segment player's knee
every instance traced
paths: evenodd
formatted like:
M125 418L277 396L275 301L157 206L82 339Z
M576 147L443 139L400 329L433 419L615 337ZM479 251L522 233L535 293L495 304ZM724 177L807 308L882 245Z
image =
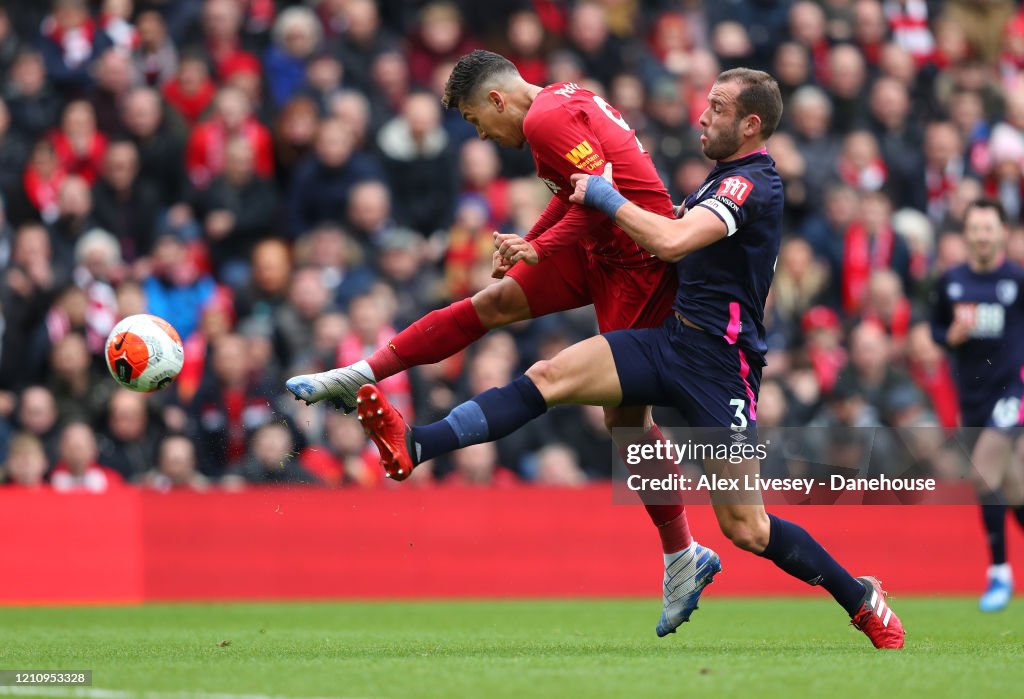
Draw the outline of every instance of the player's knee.
M473 296L472 303L483 325L490 329L504 326L530 317L530 310L524 294L514 282L509 281L490 285Z
M549 404L557 402L564 391L565 376L557 361L553 360L542 360L537 362L527 370L526 374L533 382Z
M764 550L768 543L770 529L767 525L767 518L763 524L758 518L744 517L722 517L719 521L721 531L734 545L743 550L758 553Z

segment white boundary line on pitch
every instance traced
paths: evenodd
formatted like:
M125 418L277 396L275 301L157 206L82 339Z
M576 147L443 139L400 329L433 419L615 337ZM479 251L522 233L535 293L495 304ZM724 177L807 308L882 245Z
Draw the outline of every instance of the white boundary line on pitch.
M279 695L241 694L195 691L155 691L145 690L141 691L106 689L89 687L69 687L24 686L6 687L0 686L0 695L19 696L36 696L87 699L360 699L355 697L291 697Z

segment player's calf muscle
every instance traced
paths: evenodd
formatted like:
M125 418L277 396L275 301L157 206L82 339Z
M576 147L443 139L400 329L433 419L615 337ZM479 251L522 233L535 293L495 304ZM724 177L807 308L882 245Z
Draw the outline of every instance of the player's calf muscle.
M531 318L529 303L524 293L517 283L510 279L505 279L498 283L490 285L472 297L472 303L483 325L490 329L501 327L512 323Z

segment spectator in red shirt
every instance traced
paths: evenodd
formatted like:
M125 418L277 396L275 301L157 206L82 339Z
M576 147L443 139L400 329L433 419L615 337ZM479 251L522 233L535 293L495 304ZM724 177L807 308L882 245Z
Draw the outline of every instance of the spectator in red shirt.
M23 176L23 188L30 203L44 223L51 223L56 220L59 214L58 199L60 188L67 175L58 158L53 144L47 140L40 140L35 145Z
M118 473L97 463L98 450L92 430L87 424L80 422L72 422L65 427L61 434L60 449L60 459L51 476L51 484L56 492L80 492L103 493L118 489L124 482Z
M163 95L167 102L176 109L190 127L197 123L214 99L217 87L210 77L208 66L200 55L192 54L182 55L176 74L163 85Z
M243 138L249 142L253 150L255 171L261 177L268 179L273 176L273 146L269 130L253 117L250 101L242 91L235 88L224 88L217 93L213 117L194 128L186 150L186 165L189 178L197 189L205 189L213 179L224 171L227 143L233 138Z
M97 128L95 111L90 103L83 100L77 100L68 104L63 113L60 129L51 133L50 139L60 166L67 174L81 176L91 185L95 182L102 168L103 158L107 145L107 138Z

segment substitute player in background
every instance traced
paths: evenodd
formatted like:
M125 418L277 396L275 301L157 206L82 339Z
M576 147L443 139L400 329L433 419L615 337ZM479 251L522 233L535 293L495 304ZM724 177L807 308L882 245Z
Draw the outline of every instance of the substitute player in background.
M776 81L764 72L736 68L719 75L700 120L704 154L718 162L700 189L686 200L687 212L681 220L669 219L631 204L601 176L575 175L573 200L601 210L643 247L666 261L677 262L679 282L672 313L661 327L612 331L571 346L549 361L539 362L508 386L489 390L455 408L443 421L411 429L374 385L359 390L359 419L380 450L384 468L390 472L410 470L419 462L467 445L500 438L559 403L583 403L601 405L674 405L693 427L710 428L721 445L739 439L756 441L756 410L759 382L765 354L764 308L780 244L784 185L764 145L781 118L782 100ZM738 547L767 558L789 574L809 584L824 586L877 648L903 648L905 634L900 620L887 605L880 583L872 577L854 578L800 526L766 513L758 491L734 499L711 499L722 531ZM686 581L676 589L686 603L686 619L695 608L702 590L720 569L718 556L698 546L695 556L670 572ZM757 459L745 459L738 467L727 460L705 459L707 475L757 474Z
M982 199L971 204L965 213L964 236L968 250L968 262L947 271L937 284L932 326L934 340L949 348L954 360L963 426L974 443L971 458L991 559L986 590L979 602L981 611L997 611L1007 607L1013 592L1012 572L1006 557L1006 501L1011 502L1017 520L1024 528L1024 493L1021 466L1014 458L1014 440L1020 433L1024 382L1024 270L1006 257L1007 234L1005 212L998 200Z
M676 284L675 269L641 248L601 213L569 202L571 174L601 172L607 163L614 163L621 188L644 208L661 216L673 216L673 205L649 155L619 113L602 98L572 82L542 87L525 82L511 62L492 51L475 51L459 59L446 85L444 102L477 128L480 138L508 147L531 147L539 177L554 195L528 236L494 234L505 256L494 253L494 276L501 279L470 298L424 316L362 362L322 373L289 378L287 388L298 398L311 403L328 399L349 411L355 407L357 389L418 365L435 363L457 353L492 329L522 320L594 304L600 331L658 326L670 312ZM693 545L680 495L660 494L643 502L661 537L666 569ZM607 407L606 424L610 427L649 428L643 439L662 440L662 435L651 419L649 407ZM681 623L679 605L669 602L674 585L665 573L665 623L672 628ZM649 476L678 472L674 464L654 465ZM388 475L400 480L412 472L399 470Z

